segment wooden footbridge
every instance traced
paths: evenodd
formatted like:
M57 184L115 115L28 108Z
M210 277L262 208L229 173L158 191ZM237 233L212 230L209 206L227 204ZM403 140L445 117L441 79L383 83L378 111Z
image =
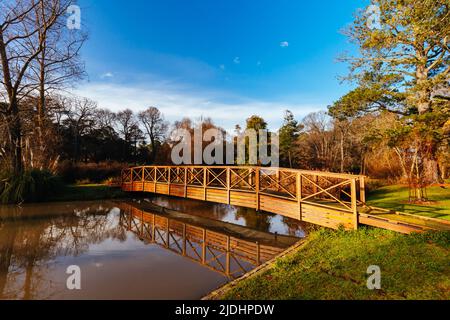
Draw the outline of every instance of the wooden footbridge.
M357 229L359 225L368 225L404 233L419 232L432 229L443 230L450 230L450 223L442 223L437 219L418 217L367 206L365 196L365 176L279 168L250 167L192 166L143 166L123 170L121 185L123 190L129 192L145 192L240 206L277 214L294 219L336 229L342 226L347 229Z

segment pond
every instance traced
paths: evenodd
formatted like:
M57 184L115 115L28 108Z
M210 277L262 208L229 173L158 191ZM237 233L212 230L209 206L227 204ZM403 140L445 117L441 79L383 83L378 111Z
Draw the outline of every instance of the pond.
M198 299L277 255L305 235L305 227L301 223L282 217L231 206L157 196L151 199L40 204L17 206L0 206L0 299ZM81 288L73 290L67 283L72 274L68 273L72 265L78 267Z

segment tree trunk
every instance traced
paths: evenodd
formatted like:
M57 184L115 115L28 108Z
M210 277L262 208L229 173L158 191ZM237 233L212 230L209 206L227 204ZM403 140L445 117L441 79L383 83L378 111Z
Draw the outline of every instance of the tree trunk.
M340 145L341 161L341 166L340 170L342 174L344 171L344 162L345 158L344 151L344 134L342 130L341 131L341 138Z
M431 184L442 183L443 181L440 174L439 165L437 160L435 159L424 159L423 162L423 176L424 180L427 184Z
M156 158L157 147L156 146L156 142L155 138L151 137L150 136L151 144L151 149L152 147L151 154L151 163L154 163Z
M20 120L18 108L17 101L13 101L10 105L10 114L7 118L8 125L8 132L11 144L11 166L12 172L14 176L18 176L22 175L24 169L22 159L22 128Z

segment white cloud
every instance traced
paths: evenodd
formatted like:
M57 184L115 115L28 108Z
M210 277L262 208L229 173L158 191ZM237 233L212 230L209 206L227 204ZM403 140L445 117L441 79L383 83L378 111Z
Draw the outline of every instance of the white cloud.
M111 72L107 72L103 74L99 77L102 79L109 78L113 78L114 76L115 75Z
M240 57L235 57L233 61L235 64L240 64L241 60L240 62Z
M290 103L285 101L264 101L240 97L234 97L231 93L202 90L201 91L178 87L163 83L150 83L146 85L127 86L122 84L107 83L88 83L78 88L73 93L80 96L87 97L97 102L99 107L117 111L129 108L136 113L150 106L156 106L162 111L168 121L172 122L187 117L195 119L202 117L211 117L215 123L223 127L231 132L236 124L244 124L248 117L255 114L262 116L269 124L271 129L276 129L281 125L283 114L286 109L293 111L296 117L300 119L309 113L323 109L323 105Z
M280 46L283 47L289 47L289 42L285 41L284 41L280 43Z

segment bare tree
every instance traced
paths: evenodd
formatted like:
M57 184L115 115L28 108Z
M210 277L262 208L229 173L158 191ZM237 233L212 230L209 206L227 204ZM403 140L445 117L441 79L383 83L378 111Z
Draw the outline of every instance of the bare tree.
M109 128L113 128L117 119L117 117L115 113L107 109L99 109L95 111L95 114L97 129Z
M138 114L138 118L143 125L145 129L147 135L150 141L151 147L151 162L155 162L158 145L163 141L168 129L168 124L164 120L163 116L159 110L155 107L150 107L144 111L143 111Z
M66 109L67 118L65 120L72 129L73 130L74 144L74 159L76 163L79 159L80 149L80 139L83 135L87 134L89 130L93 127L95 122L94 117L97 104L93 101L86 98L80 99L70 99L66 100L67 104Z
M5 103L1 105L0 111L7 127L11 167L15 175L21 174L24 170L22 147L22 127L20 111L20 103L23 98L27 97L36 90L36 81L31 68L44 51L47 41L47 36L53 28L58 28L58 21L63 19L70 1L63 3L59 0L13 0L11 1L1 1L0 6L0 59L1 67L0 72L2 89L0 93ZM41 10L38 8L46 8Z
M38 97L36 108L36 132L38 136L39 149L41 154L41 162L43 162L43 166L47 166L45 157L48 148L50 148L45 130L50 127L48 123L47 97L54 92L72 84L75 81L81 79L84 75L84 64L80 59L80 50L88 35L80 30L74 30L67 28L65 19L57 19L53 28L47 30L42 28L38 30L39 39L43 40L42 50L35 60L31 65L31 76L36 84ZM35 22L37 26L41 25L44 21L43 17L47 15L49 10L51 10L51 6L45 1L40 4L36 9ZM60 0L59 4L65 11L74 2L71 0Z

